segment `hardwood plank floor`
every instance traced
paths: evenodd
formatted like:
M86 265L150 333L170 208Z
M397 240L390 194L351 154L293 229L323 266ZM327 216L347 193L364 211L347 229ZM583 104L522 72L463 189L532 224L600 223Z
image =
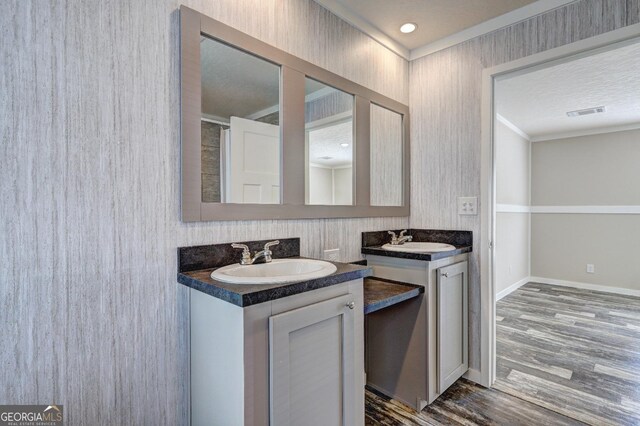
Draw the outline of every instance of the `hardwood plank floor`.
M486 389L462 378L431 405L419 413L404 405L368 389L366 393L366 425L547 425L640 425L640 298L534 283L528 283L497 303L497 380L492 389Z
M534 283L529 283L497 302L497 380L493 388L540 406L591 425L640 425L640 298L614 294Z
M366 392L365 417L366 425L381 425L385 426L396 425L431 425L435 426L444 425L507 425L511 426L526 425L582 425L582 423L496 390L484 388L464 379L460 379L433 403L419 413L399 402L388 398L368 388Z

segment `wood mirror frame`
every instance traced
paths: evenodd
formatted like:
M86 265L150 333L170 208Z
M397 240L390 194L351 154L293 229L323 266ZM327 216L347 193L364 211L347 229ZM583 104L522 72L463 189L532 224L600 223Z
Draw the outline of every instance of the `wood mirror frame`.
M226 220L383 217L409 217L410 181L409 110L407 106L333 73L274 47L185 6L180 6L181 34L181 217L183 222ZM201 76L200 45L201 35L205 36L267 60L281 66L280 125L281 153L281 204L243 204L202 202L201 125ZM354 95L355 100L354 115L355 170L354 175L354 205L305 205L305 76ZM403 141L403 188L397 189L403 193L401 206L372 206L370 199L370 108L371 102L402 115Z

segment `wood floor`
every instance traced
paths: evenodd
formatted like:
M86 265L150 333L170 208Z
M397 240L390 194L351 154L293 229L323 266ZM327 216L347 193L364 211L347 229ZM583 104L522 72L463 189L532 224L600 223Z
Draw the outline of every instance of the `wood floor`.
M603 425L640 425L640 298L533 283L529 283L497 303L497 380L492 389L486 389L462 379L422 412L417 413L402 404L369 390L366 394L366 425L576 425L580 424Z
M640 298L529 282L497 303L497 379L494 388L586 423L596 425L640 425Z
M365 408L365 425L396 425L503 425L507 426L532 425L582 425L582 423L540 407L499 391L482 387L464 379L460 379L435 401L421 412L417 413L403 404L367 389Z

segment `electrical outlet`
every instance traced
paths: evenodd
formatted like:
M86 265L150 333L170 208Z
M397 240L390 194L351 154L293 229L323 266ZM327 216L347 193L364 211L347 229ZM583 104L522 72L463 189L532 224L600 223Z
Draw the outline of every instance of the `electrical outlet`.
M324 250L324 260L336 262L340 261L339 260L340 254L340 250L341 249L337 248L336 249L332 249Z
M477 215L477 197L458 197L458 215Z
M589 273L595 273L595 268L594 264L587 264L586 267L586 272Z

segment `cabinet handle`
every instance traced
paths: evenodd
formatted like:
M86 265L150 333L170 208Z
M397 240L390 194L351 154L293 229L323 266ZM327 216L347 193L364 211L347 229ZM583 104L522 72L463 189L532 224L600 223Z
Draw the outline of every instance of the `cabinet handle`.
M449 276L449 274L447 273L442 273L441 275L448 278Z
M355 307L355 302L353 301L350 302L345 305L350 309L354 309Z

